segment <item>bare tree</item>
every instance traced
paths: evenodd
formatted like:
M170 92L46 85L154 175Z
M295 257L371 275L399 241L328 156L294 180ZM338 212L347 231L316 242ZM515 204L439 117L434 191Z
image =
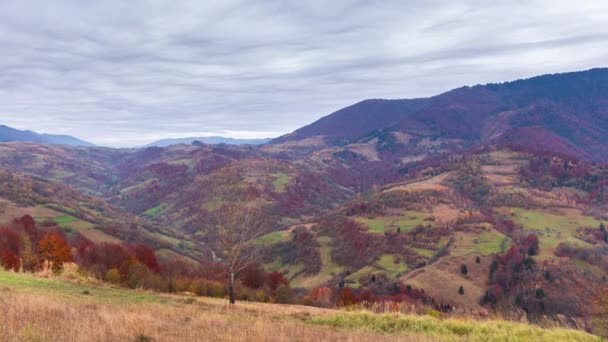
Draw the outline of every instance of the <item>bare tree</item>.
M229 297L231 305L235 303L234 285L236 276L247 267L258 260L260 254L255 241L265 233L265 216L256 191L243 182L237 171L227 169L214 179L213 201L215 202L216 209L212 211L213 223L221 252L219 258L227 274L229 283Z

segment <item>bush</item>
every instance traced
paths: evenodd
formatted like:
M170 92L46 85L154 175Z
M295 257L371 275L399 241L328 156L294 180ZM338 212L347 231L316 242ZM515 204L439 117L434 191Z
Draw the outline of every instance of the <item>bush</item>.
M109 270L108 270L105 275L104 280L114 284L119 284L120 282L121 277L120 272L118 269L114 268Z
M462 264L460 270L460 272L464 275L468 274L468 269L466 265L464 264Z
M292 291L290 287L288 286L282 285L277 288L276 293L276 301L277 303L286 304L290 304L294 302L294 296Z

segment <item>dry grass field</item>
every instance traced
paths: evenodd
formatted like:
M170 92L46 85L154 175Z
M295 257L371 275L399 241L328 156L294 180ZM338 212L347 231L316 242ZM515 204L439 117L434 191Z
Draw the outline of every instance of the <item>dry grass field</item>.
M158 294L111 287L84 279L67 279L46 278L0 271L0 341L229 341L484 341L601 341L601 339L582 332L555 328L549 329L502 321L480 321L461 319L439 319L434 317L398 314L378 314L357 310L348 311L330 310L300 306L240 302L231 307L225 300L208 298Z

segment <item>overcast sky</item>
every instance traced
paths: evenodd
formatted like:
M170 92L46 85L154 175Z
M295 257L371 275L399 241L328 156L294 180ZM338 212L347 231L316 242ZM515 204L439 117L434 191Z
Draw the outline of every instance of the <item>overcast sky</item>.
M246 138L277 136L294 130L340 108L367 98L407 98L433 95L463 85L502 81L552 72L580 70L608 65L608 1L367 1L200 1L49 1L1 0L0 5L0 124L42 132L70 134L101 145L122 146L142 144L161 138L218 135Z

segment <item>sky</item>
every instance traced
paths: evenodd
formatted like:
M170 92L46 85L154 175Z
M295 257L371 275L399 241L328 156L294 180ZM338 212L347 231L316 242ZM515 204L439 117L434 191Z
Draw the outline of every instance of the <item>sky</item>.
M41 132L73 135L100 145L120 147L139 145L163 138L218 135L240 138L275 137L292 131L336 110L368 98L408 98L430 96L464 85L506 81L548 73L582 70L608 65L608 1L518 1L375 1L371 0L253 1L111 1L52 1L4 0L0 2L0 124Z

